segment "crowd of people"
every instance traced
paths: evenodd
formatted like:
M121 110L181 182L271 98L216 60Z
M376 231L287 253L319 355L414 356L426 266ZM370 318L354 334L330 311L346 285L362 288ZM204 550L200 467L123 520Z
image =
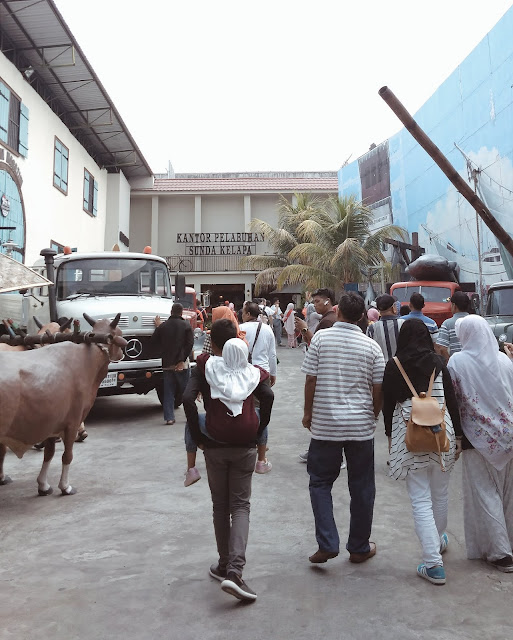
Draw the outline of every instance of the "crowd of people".
M405 481L423 559L416 569L417 575L438 586L446 582L443 555L450 544L447 532L449 481L456 461L462 456L465 539L468 559L483 559L502 572L513 572L513 357L513 345L506 344L502 353L488 324L482 317L469 314L469 297L458 291L451 297L453 316L440 326L423 314L424 298L414 292L405 311L390 294L379 295L373 308L366 310L363 298L355 292L343 293L335 306L334 293L321 288L308 297L304 309L298 312L292 303L282 310L278 299L271 305L260 299L244 303L238 317L228 304L212 309L212 327L195 367L189 368L188 356L192 348L192 329L182 317L182 306L174 303L169 320L158 325L153 338L162 347L164 375L164 420L173 425L176 395L182 393L187 422L185 436L187 463L185 486L196 483L201 477L196 465L197 448L203 449L213 506L214 528L219 558L209 571L225 591L246 602L258 597L242 578L249 527L250 496L253 473L269 473L273 467L265 455L277 373L277 351L285 329L288 346L295 349L299 340L306 350L301 370L306 375L302 424L311 434L309 449L299 458L306 463L318 548L309 559L313 564L324 563L340 554L340 545L331 496L333 485L346 465L350 501L350 525L346 547L351 563L363 563L377 554L376 542L370 541L375 497L374 438L378 416L382 413L389 449L389 477ZM424 444L419 448L411 443L420 437Z

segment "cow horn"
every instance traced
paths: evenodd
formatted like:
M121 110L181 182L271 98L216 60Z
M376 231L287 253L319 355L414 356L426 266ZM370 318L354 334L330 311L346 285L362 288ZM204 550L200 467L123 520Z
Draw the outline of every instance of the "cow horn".
M39 319L34 314L33 319L35 323L39 329L42 329L43 325Z
M121 315L121 313L118 313L115 317L110 324L110 327L114 329L117 325L120 319Z
M71 325L73 321L73 318L69 318L61 325L60 326L60 332L62 332L69 328Z
M91 326L92 327L94 327L96 322L93 318L86 313L84 311L83 315L85 319Z

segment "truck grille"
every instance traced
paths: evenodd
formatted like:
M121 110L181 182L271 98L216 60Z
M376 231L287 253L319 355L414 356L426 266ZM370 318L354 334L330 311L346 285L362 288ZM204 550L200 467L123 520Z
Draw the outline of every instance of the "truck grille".
M157 346L151 343L151 336L124 336L128 343L124 349L124 356L123 361L133 361L153 359L162 357Z
M150 316L148 315L144 315L142 316L141 325L143 327L155 327L154 321L155 315ZM166 321L169 317L170 316L164 315L160 315L162 322Z
M121 316L119 322L117 326L121 329L128 328L129 324L129 317L127 316ZM108 319L111 323L114 319L114 317Z

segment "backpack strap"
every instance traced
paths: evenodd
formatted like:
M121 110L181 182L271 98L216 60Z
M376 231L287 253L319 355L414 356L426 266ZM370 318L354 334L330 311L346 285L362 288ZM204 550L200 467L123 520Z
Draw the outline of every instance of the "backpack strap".
M395 357L394 355L393 359L402 375L405 381L408 386L414 397L418 398L419 397L417 392L413 386L402 365L396 355Z
M431 375L430 379L427 393L427 397L431 397L432 393L432 389L433 387L436 370L436 367L435 367Z
M263 323L259 322L258 325L255 337L253 344L249 353L248 361L252 364L252 356L254 349L255 346L258 339L262 324Z

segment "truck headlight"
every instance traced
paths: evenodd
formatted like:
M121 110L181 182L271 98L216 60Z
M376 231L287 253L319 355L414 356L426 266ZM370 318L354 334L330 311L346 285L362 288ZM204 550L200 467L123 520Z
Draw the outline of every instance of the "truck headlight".
M507 335L504 333L503 333L498 337L498 341L501 342L506 342L507 340Z

